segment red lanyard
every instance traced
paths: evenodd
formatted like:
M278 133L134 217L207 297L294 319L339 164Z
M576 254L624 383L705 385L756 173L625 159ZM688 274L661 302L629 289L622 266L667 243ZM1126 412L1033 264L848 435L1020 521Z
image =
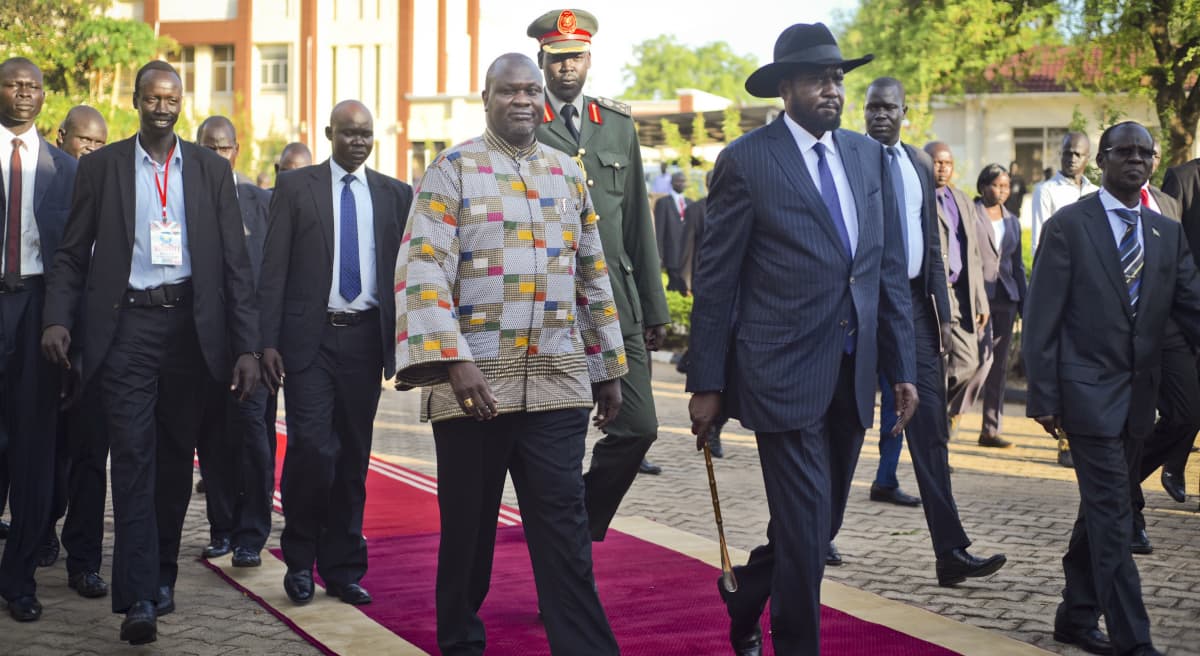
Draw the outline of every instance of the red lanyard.
M164 224L167 223L167 212L169 167L176 146L173 145L165 162L161 186L159 182L159 177L156 164L154 173L156 189L159 197L162 210L162 220Z

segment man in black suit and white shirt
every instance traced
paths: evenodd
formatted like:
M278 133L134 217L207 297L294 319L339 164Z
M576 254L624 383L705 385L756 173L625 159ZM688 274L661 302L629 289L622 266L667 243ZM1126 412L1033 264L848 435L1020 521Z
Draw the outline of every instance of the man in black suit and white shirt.
M1022 349L1029 380L1027 415L1036 419L1050 435L1070 438L1080 493L1080 510L1063 563L1066 583L1054 625L1054 638L1095 653L1143 656L1159 654L1153 647L1138 574L1129 549L1132 528L1127 455L1153 428L1167 318L1173 319L1193 343L1200 341L1200 281L1181 226L1140 204L1139 193L1150 174L1154 150L1150 132L1133 121L1111 126L1101 137L1096 161L1104 176L1101 192L1059 210L1047 224L1035 263L1027 299ZM1099 614L1105 615L1108 638L1097 627Z
M280 174L272 198L259 290L266 379L273 387L286 381L288 443L281 482L285 526L280 542L288 569L283 585L291 601L301 605L312 600L314 561L326 585L327 593L355 606L371 602L371 596L359 583L367 568L367 545L362 535L365 483L381 377L391 378L395 370L395 304L393 289L396 258L413 193L409 185L366 168L365 163L373 148L373 117L359 101L347 100L334 107L325 134L332 143L332 157L323 163Z
M68 226L49 281L41 347L50 360L67 367L72 328L80 321L86 326L82 357L84 381L95 379L105 409L111 444L111 477L116 525L112 589L113 611L126 614L120 638L136 645L156 640L156 617L173 611L179 542L191 488L193 452L206 397L195 392L219 381L240 397L251 394L259 381L258 323L253 304L253 288L230 164L210 151L180 139L172 132L182 106L182 82L170 64L155 60L142 67L135 78L134 102L141 122L136 136L107 146L81 159ZM75 316L82 300L83 316Z

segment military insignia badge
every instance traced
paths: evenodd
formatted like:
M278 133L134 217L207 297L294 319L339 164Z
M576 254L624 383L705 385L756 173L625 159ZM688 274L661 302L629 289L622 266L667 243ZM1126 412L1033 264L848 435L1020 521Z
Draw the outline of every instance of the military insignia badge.
M563 10L558 17L557 28L560 33L567 35L575 33L577 26L577 20L575 14L570 10Z

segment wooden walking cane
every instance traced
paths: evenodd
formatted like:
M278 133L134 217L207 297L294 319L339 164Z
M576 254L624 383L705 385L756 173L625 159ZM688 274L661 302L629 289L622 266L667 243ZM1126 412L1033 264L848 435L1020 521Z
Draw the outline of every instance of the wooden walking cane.
M736 592L738 585L733 570L724 532L717 487L710 446L706 438L703 444L703 449L715 518L719 539L721 556L722 578L722 585L728 593Z

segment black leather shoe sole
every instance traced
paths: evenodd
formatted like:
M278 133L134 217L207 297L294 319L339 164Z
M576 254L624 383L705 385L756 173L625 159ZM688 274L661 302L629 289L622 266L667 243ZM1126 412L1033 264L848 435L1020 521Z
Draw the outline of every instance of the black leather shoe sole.
M1006 563L1006 557L1002 555L995 555L983 561L977 568L961 568L954 566L945 571L939 568L937 572L938 586L949 587L964 581L968 578L977 578L990 575L1001 569Z
M358 585L351 585L343 588L330 586L326 591L327 595L337 598L344 603L356 606L370 604L373 600L368 591Z
M120 640L127 642L132 645L140 645L155 642L157 637L156 622L155 618L128 618L122 624L120 634Z
M1149 543L1135 543L1131 543L1130 550L1131 553L1137 555L1148 555L1153 553L1153 546Z
M887 489L872 486L869 496L870 501L891 503L903 507L916 507L921 505L921 501L919 497L907 494L899 490L899 488Z
M1057 642L1075 646L1089 653L1107 656L1113 654L1111 644L1107 641L1100 641L1081 635L1075 635L1055 630L1053 634L1053 639Z

